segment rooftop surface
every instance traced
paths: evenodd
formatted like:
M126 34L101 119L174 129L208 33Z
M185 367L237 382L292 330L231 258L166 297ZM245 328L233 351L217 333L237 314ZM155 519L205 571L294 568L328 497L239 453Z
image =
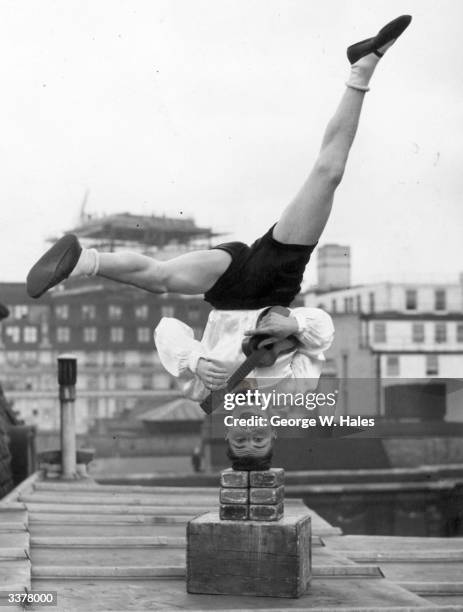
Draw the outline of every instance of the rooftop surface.
M288 599L187 594L185 586L185 534L187 521L197 515L218 508L218 488L148 487L132 485L98 485L92 480L69 483L44 480L41 472L37 472L0 502L0 591L16 590L57 591L59 606L29 609L68 611L137 610L268 610L355 611L458 610L463 611L463 538L426 538L379 536L346 536L308 508L312 519L313 577L309 592L300 599ZM284 512L290 513L302 505L298 500L287 499Z

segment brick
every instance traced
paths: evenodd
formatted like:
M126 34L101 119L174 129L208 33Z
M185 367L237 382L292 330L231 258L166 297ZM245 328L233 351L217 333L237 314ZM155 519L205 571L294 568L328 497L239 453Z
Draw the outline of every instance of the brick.
M220 503L225 504L247 504L249 501L249 488L223 488L223 486L220 490Z
M220 477L220 483L222 487L229 488L247 488L249 485L249 471L236 471L231 468L222 471Z
M275 504L269 505L259 504L255 505L253 504L249 505L249 519L256 521L277 521L283 516L284 510L284 505L281 501L279 504Z
M268 505L277 504L284 501L284 486L278 486L280 487L267 488L249 488L249 502L252 504L266 504Z
M297 509L287 513L280 521L270 522L246 521L221 521L217 512L206 513L191 520L187 527L187 592L193 593L282 597L300 597L306 593L311 575L310 517L306 509ZM226 605L222 603L214 609ZM283 604L280 609L287 609Z
M250 487L276 487L284 484L284 468L271 468L270 470L260 471L250 471Z
M249 504L224 504L220 503L220 520L247 521L249 514Z

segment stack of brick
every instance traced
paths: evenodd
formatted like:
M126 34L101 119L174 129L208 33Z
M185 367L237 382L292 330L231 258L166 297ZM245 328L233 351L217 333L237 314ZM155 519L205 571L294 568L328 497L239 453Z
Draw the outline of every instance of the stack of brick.
M230 468L221 472L220 505L220 519L227 520L277 521L284 515L284 471L281 467L263 471L236 471Z

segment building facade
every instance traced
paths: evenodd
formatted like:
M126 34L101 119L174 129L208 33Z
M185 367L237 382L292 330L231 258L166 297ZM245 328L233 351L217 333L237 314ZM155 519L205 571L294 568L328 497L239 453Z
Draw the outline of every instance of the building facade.
M411 384L414 380L425 384L431 379L451 380L463 379L463 284L428 284L380 283L327 292L316 290L305 293L305 305L320 307L330 312L334 320L336 332L333 346L327 354L328 370L343 379L371 380L370 384L365 382L358 385L369 389L368 401L357 402L357 408L364 412L383 416L387 415L386 387L399 384ZM448 419L463 420L463 399L453 383L446 392ZM356 410L352 397L347 410Z
M157 295L99 280L48 294L39 301L29 300L23 284L5 283L0 285L1 300L10 308L11 316L0 324L0 363L2 384L9 398L14 400L14 408L28 424L36 424L40 429L57 430L59 422L57 395L56 360L60 353L71 352L78 357L78 399L76 412L77 430L83 434L96 418L111 417L135 406L137 401L161 390L174 389L174 381L161 365L155 349L153 332L160 319L165 316L177 317L191 326L199 338L205 325L210 308L200 296Z

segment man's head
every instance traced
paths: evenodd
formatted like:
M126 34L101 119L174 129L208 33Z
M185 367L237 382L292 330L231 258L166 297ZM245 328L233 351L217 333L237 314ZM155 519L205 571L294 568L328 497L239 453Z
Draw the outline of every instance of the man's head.
M276 436L271 426L268 422L267 416L259 410L247 409L239 414L234 414L237 418L247 420L250 424L253 419L257 424L235 425L229 427L225 436L228 444L228 448L227 455L231 461L234 469L253 470L264 470L269 468L272 456L273 442ZM266 422L256 422L260 418Z

